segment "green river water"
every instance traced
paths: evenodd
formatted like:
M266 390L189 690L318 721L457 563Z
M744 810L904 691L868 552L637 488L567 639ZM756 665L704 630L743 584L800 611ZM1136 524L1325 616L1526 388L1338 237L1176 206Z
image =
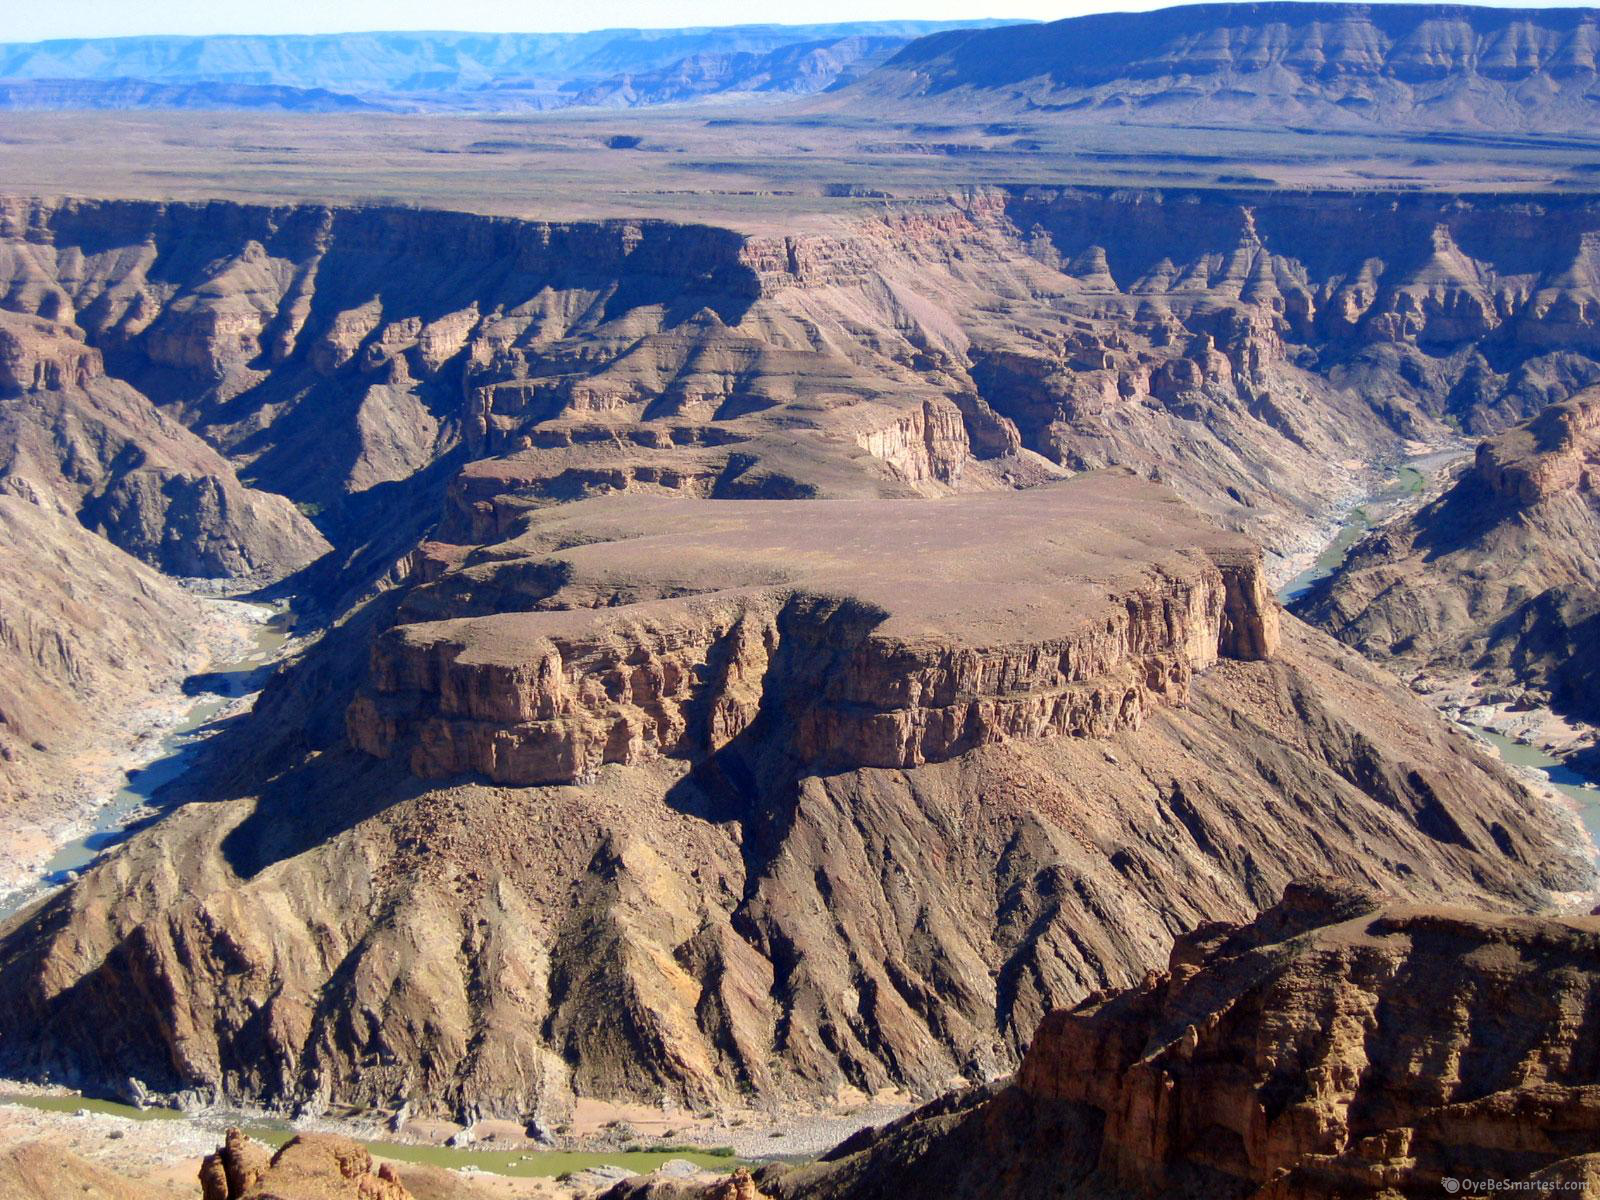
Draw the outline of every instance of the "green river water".
M738 1163L731 1155L684 1149L646 1149L633 1151L581 1152L554 1150L504 1151L408 1144L357 1139L376 1157L399 1162L425 1164L448 1169L474 1167L485 1172L516 1177L553 1177L609 1164L644 1174L673 1159L687 1160L710 1170L730 1170ZM0 1103L16 1104L42 1111L72 1113L82 1110L139 1121L195 1121L190 1115L173 1109L149 1108L141 1109L125 1104L76 1096L0 1095ZM286 1121L242 1118L231 1121L215 1120L219 1144L225 1124L236 1124L253 1138L277 1148L296 1133ZM209 1128L214 1120L208 1117L204 1124Z

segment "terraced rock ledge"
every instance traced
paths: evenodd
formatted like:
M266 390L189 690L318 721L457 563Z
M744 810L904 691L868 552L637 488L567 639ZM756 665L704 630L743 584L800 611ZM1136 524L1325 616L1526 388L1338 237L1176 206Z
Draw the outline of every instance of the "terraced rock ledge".
M538 610L397 625L375 644L370 685L348 710L350 741L376 757L403 757L423 779L477 772L503 784L547 784L583 780L605 763L634 764L661 755L698 756L714 752L765 718L798 761L833 769L917 766L1010 738L1098 735L1139 727L1151 704L1184 702L1192 676L1220 658L1266 659L1278 641L1278 615L1262 576L1260 554L1245 538L1216 531L1163 488L1110 471L1024 492L995 493L954 501L683 501L652 497L591 501L565 508L466 573L527 580L524 601ZM447 578L437 589L474 588Z

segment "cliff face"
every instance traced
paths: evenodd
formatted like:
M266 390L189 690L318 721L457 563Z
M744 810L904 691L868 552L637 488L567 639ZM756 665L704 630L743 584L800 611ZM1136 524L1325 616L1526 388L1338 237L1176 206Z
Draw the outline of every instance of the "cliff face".
M1593 1150L1592 1130L1600 1116L1600 1046L1583 1026L1600 970L1600 925L1593 921L1518 921L1459 911L1376 907L1347 894L1292 888L1282 903L1245 930L1205 929L1176 943L1167 976L1134 993L1046 1018L1016 1080L1024 1095L1036 1101L1087 1105L1105 1114L1098 1164L1111 1183L1147 1193L1199 1174L1257 1186L1263 1195L1432 1194L1440 1178L1470 1169L1492 1178L1522 1178Z
M1600 454L1600 392L1590 389L1479 445L1474 465L1440 498L1380 529L1353 548L1343 566L1300 601L1296 610L1362 651L1424 671L1476 673L1488 686L1520 692L1526 703L1543 703L1589 722L1600 720L1600 673L1592 636L1600 609L1600 498L1595 487Z
M1200 3L1148 13L1081 17L1043 25L948 31L919 39L837 98L837 106L887 105L892 111L916 104L994 112L1052 111L1072 120L1117 118L1124 121L1227 120L1274 124L1306 120L1347 127L1382 121L1398 127L1577 130L1592 122L1600 29L1592 11L1550 12L1421 4L1391 5L1255 3L1242 8Z
M400 490L425 507L437 502L446 457L496 460L473 477L471 504L500 510L618 489L728 496L934 495L1048 477L1049 464L1161 469L1188 499L1283 550L1349 479L1343 463L1392 452L1401 437L1443 434L1442 418L1488 432L1596 379L1600 215L1583 199L1506 200L1020 189L896 207L830 233L767 237L658 221L553 223L402 210L11 201L6 208L0 260L9 326L35 347L15 362L33 392L97 373L145 393L248 474L254 504L269 490L297 501L342 548L371 537L373 497ZM150 507L121 498L116 513ZM397 533L390 558L410 548Z
M1115 473L1015 493L923 501L687 502L634 497L563 506L396 597L364 688L347 711L348 745L327 747L254 789L179 809L2 935L0 997L14 1017L0 1038L4 1069L99 1084L260 1097L312 1109L350 1103L469 1115L558 1118L579 1094L716 1106L748 1093L781 1100L896 1084L931 1093L953 1075L985 1078L1007 1068L1045 1010L1140 976L1174 927L1248 915L1290 877L1319 865L1416 894L1526 907L1585 880L1560 819L1374 671L1293 622L1279 629L1253 553L1235 536L1210 531L1162 489ZM336 635L297 672L308 694L348 695L350 671ZM457 604L494 606L482 615L439 617ZM257 725L305 706L265 704Z
M35 454L39 496L127 541L114 486L161 431L229 496L228 473L318 516L329 596L368 595L272 688L183 805L0 935L0 1068L120 1089L129 1082L315 1109L345 1103L467 1115L558 1116L578 1094L714 1106L989 1077L1010 1067L1043 1012L1141 976L1180 928L1255 912L1294 875L1319 866L1425 897L1528 908L1585 881L1562 821L1354 656L1276 614L1257 555L1150 484L1120 473L1051 483L1071 469L1124 462L1284 550L1370 457L1451 417L1491 423L1574 386L1592 366L1591 206L1576 200L1533 215L1496 201L1326 200L1331 240L1305 234L1311 200L996 191L901 207L825 237L757 237L651 222L542 223L401 210L70 203L13 205L5 258L7 308L99 354L106 378L81 382L69 354L2 403L7 414L138 409L141 432L110 456ZM1381 216L1393 247L1384 259L1352 232Z
M1205 528L1168 499L1166 527L1155 531L1130 518L1142 505L1163 512L1158 490L1114 475L954 503L761 501L694 503L649 498L576 504L538 523L537 533L498 546L494 561L443 572L410 603L417 608L448 607L455 596L508 595L521 579L544 584L522 594L538 611L398 624L375 644L369 688L349 709L352 744L380 757L400 757L425 779L477 772L501 783L548 784L590 779L600 765L712 754L760 722L760 735L815 768L913 767L1014 738L1097 736L1139 727L1150 704L1186 701L1190 678L1224 654L1249 660L1271 657L1279 621L1254 548ZM964 575L984 547L1007 584L1001 593ZM898 560L887 547L916 547Z
M1180 1194L1284 1200L1330 1197L1428 1197L1456 1180L1592 1182L1600 1171L1592 1134L1600 1114L1600 1046L1587 1019L1600 983L1600 920L1509 918L1468 910L1385 904L1345 884L1297 884L1250 925L1209 925L1176 940L1166 972L1152 972L1137 986L1052 1013L1042 1022L1014 1081L949 1097L882 1129L855 1136L809 1167L764 1167L753 1183L772 1200L838 1200L895 1195L1138 1197ZM696 1190L645 1181L619 1184L606 1200L684 1200Z

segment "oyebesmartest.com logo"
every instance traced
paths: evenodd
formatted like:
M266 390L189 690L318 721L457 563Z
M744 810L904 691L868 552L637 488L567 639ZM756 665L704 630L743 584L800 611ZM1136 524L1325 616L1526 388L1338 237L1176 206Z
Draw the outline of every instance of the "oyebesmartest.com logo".
M1441 1181L1444 1192L1452 1194L1535 1193L1585 1193L1589 1187L1588 1180L1560 1180L1460 1179L1453 1177L1444 1177Z

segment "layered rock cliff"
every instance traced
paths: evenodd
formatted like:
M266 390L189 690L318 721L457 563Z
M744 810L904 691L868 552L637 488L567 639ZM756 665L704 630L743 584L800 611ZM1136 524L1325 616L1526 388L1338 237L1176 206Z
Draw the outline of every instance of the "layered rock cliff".
M1050 112L1059 120L1143 122L1247 122L1262 127L1302 121L1341 128L1386 122L1390 127L1579 130L1593 126L1600 27L1592 10L1551 11L1428 4L1253 3L1248 5L1192 4L1146 13L1107 13L1030 26L942 32L913 42L860 82L841 91L829 108L1026 113Z
M1049 1015L1042 1023L1014 1080L949 1096L885 1128L855 1136L807 1167L763 1167L752 1185L771 1200L857 1200L898 1195L1132 1197L1183 1195L1289 1200L1331 1197L1429 1197L1475 1185L1532 1190L1577 1190L1600 1179L1594 1131L1600 1121L1600 1047L1589 1019L1600 982L1600 920L1512 918L1469 910L1384 903L1347 885L1321 881L1290 886L1281 901L1248 925L1208 925L1176 940L1168 966L1137 985ZM606 1200L686 1200L704 1190L648 1180L619 1184Z
M457 1114L558 1118L579 1094L724 1107L746 1096L813 1099L893 1084L925 1091L1007 1070L1044 1011L1142 974L1171 933L1207 919L1246 917L1294 875L1319 865L1419 895L1527 908L1587 880L1562 815L1531 796L1377 672L1294 622L1281 630L1249 547L1207 528L1161 488L1115 473L1021 492L930 500L759 502L603 500L545 510L516 538L436 566L396 602L346 725L353 744L314 749L262 786L246 772L148 830L0 936L0 998L15 1017L0 1035L0 1068L95 1085L255 1097L311 1110L353 1103ZM335 636L297 672L308 692L350 696L348 661Z
M1547 705L1590 723L1600 721L1600 663L1593 634L1600 630L1600 498L1595 486L1600 457L1600 391L1590 389L1479 445L1474 464L1440 497L1376 531L1353 548L1342 567L1298 602L1297 610L1344 641L1381 660L1395 661L1416 672L1475 675L1484 691L1514 694L1524 705Z
M1593 205L1552 199L1541 213L1498 200L1015 191L895 207L830 235L755 236L659 222L544 223L403 210L87 203L10 206L5 307L98 354L107 378L80 382L94 356L53 354L4 412L126 401L200 443L279 510L291 499L335 549L295 581L347 612L221 747L191 799L0 934L0 1069L114 1089L142 1085L315 1109L350 1104L462 1115L558 1116L578 1094L717 1107L899 1085L925 1092L1010 1069L1041 1014L1152 967L1173 934L1208 919L1244 919L1313 866L1428 897L1529 909L1587 881L1565 822L1350 653L1274 614L1255 554L1191 516L1164 490L1122 475L1035 486L1087 466L1128 464L1287 552L1373 457L1455 420L1492 426L1577 388L1593 368ZM77 453L49 461L70 482Z
M425 779L478 773L500 783L549 784L587 780L604 764L713 754L761 722L759 736L813 768L914 767L1015 738L1097 736L1140 726L1151 704L1185 702L1191 679L1223 656L1268 659L1278 640L1278 617L1254 546L1211 530L1172 499L1127 475L1107 475L956 502L675 501L644 497L570 505L540 521L533 532L495 547L492 560L443 573L409 601L410 610L520 600L536 610L399 624L375 644L369 688L349 709L350 741L370 754L400 758ZM1142 507L1167 516L1157 527L1133 518ZM967 574L987 554L980 578Z
M55 351L16 367L31 379L78 377L103 361L111 379L149 395L243 471L252 488L292 498L342 550L373 539L375 504L431 507L463 459L496 458L461 483L462 521L512 518L515 508L623 488L725 496L935 495L1048 478L1049 464L1158 470L1189 499L1279 551L1297 549L1306 521L1323 516L1362 463L1395 451L1403 437L1445 436L1445 419L1486 433L1596 380L1600 216L1589 200L1550 196L1534 204L1498 198L1013 189L901 204L833 230L776 237L655 221L540 222L391 209L10 201L4 215L6 319L55 332ZM374 550L393 562L424 529L414 521ZM117 514L150 506L114 496L99 524L116 534Z

